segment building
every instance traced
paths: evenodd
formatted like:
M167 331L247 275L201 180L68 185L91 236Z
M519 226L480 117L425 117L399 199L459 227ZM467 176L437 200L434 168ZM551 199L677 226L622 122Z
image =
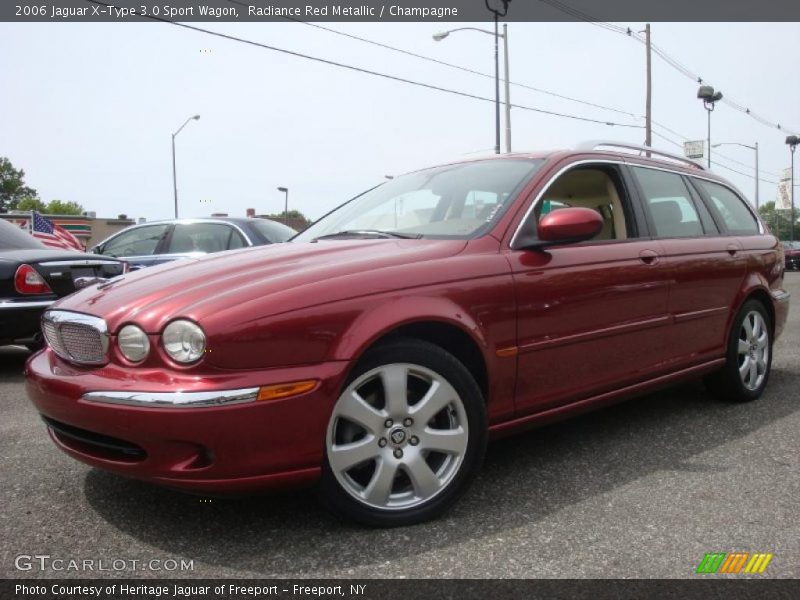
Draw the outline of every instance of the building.
M124 214L115 219L97 218L93 212L88 212L83 215L42 215L71 233L83 244L86 249L90 249L99 242L120 230L136 223L137 221L127 218ZM0 218L24 228L29 227L30 218L30 211L11 211L7 213L0 214Z

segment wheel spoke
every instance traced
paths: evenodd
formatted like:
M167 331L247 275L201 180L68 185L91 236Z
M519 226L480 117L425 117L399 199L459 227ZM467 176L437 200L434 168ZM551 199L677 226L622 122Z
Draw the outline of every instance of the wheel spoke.
M422 498L426 498L437 492L440 486L440 482L436 475L424 459L421 453L416 453L416 456L409 461L406 465L406 469L415 491L418 497Z
M341 472L345 472L355 466L368 460L375 459L378 455L378 448L374 436L368 435L367 437L356 442L332 446L329 453L329 460L332 468L337 471Z
M751 387L756 387L757 380L758 376L758 372L757 363L754 359L750 361L749 378L749 383Z
M751 315L747 315L743 322L743 327L745 330L747 339L750 340L753 336L753 326L751 322Z
M467 435L465 431L461 426L456 429L446 430L427 428L421 438L420 444L423 449L447 453L448 454L460 455L465 452L467 441Z
M449 404L458 398L457 393L447 381L434 380L423 398L413 407L411 413L414 418L419 421L426 424L438 413Z
M745 355L749 353L750 347L749 342L745 340L740 339L738 343L738 353L741 355Z
M385 395L386 409L390 417L399 420L408 414L408 371L406 367L401 365L391 365L383 368L380 373Z
M757 339L760 335L762 330L762 321L759 315L753 314L753 337Z
M371 433L376 435L382 430L383 426L384 416L378 411L367 403L357 392L354 391L346 397L343 397L338 404L337 409L337 414L341 417L354 422L362 426Z
M387 504L389 499L397 471L398 464L394 461L383 458L378 460L376 468L372 478L364 491L364 495L366 500L374 504L383 505Z
M763 349L767 347L769 337L766 331L762 331L761 335L756 339L757 346L761 349Z
M742 364L739 368L740 376L744 382L746 375L750 368L750 364L752 361L748 353L745 358Z

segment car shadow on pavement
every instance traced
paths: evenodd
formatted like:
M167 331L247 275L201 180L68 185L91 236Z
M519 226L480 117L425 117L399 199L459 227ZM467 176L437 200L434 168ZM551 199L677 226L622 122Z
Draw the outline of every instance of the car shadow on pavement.
M259 576L311 575L322 572L349 575L348 570L367 565L380 565L471 540L477 540L544 519L563 508L589 499L656 472L723 468L691 463L694 456L749 434L800 409L793 392L800 380L794 371L774 369L768 391L760 401L745 405L724 404L708 397L699 381L490 444L482 471L465 497L443 518L418 526L384 530L366 529L337 519L321 508L312 492L302 491L273 496L238 499L202 499L123 478L95 469L87 473L84 488L88 501L98 515L129 536L161 550L203 563ZM195 576L202 577L203 564L195 566Z

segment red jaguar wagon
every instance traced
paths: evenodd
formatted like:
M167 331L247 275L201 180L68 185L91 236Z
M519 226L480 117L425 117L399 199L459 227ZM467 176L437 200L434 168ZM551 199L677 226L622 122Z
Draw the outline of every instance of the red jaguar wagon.
M27 363L27 390L56 445L74 458L117 473L199 493L244 492L318 483L323 499L338 513L373 526L412 524L439 515L461 495L479 467L488 439L702 376L712 394L733 402L753 401L763 393L769 379L773 343L785 325L790 295L783 289L784 251L735 187L689 160L630 145L601 143L553 153L513 154L445 165L397 177L343 204L286 244L236 250L130 273L62 299L43 316L42 328L49 345Z

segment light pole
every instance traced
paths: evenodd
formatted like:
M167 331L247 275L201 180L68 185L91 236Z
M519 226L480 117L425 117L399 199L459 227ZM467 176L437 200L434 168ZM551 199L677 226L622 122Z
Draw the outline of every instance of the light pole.
M790 214L791 218L790 223L790 241L794 242L795 210L794 172L794 154L797 146L800 141L797 135L791 135L786 137L785 143L789 146L791 155L790 182L791 213Z
M173 176L174 198L174 213L176 220L178 217L178 197L176 173L176 162L175 139L176 137L187 124L192 120L199 120L201 115L194 115L186 120L176 132L172 133L172 158Z
M708 168L711 169L711 113L714 109L717 101L721 100L723 96L722 92L716 92L712 86L700 86L697 93L697 98L702 99L705 108L708 114L707 138L708 154Z
M754 150L755 154L755 205L757 212L759 207L759 147L757 142L752 146L746 144L733 142L725 142L719 143L713 145L714 148L724 145L735 145Z
M284 217L284 221L288 226L288 193L289 191L287 187L278 187L277 190L284 193L285 195L285 206Z
M506 16L508 9L508 3L512 0L499 0L503 7L502 13L499 9L494 9L489 6L489 0L485 0L487 8L494 14L494 32L488 30L472 27L462 27L438 33L432 36L435 41L441 41L454 32L467 30L476 31L490 35L494 37L495 81L495 153L500 155L500 87L499 64L499 39L502 38L504 42L504 80L505 102L505 140L506 152L511 152L511 114L509 72L508 25L503 23L503 33L499 34L499 16Z

